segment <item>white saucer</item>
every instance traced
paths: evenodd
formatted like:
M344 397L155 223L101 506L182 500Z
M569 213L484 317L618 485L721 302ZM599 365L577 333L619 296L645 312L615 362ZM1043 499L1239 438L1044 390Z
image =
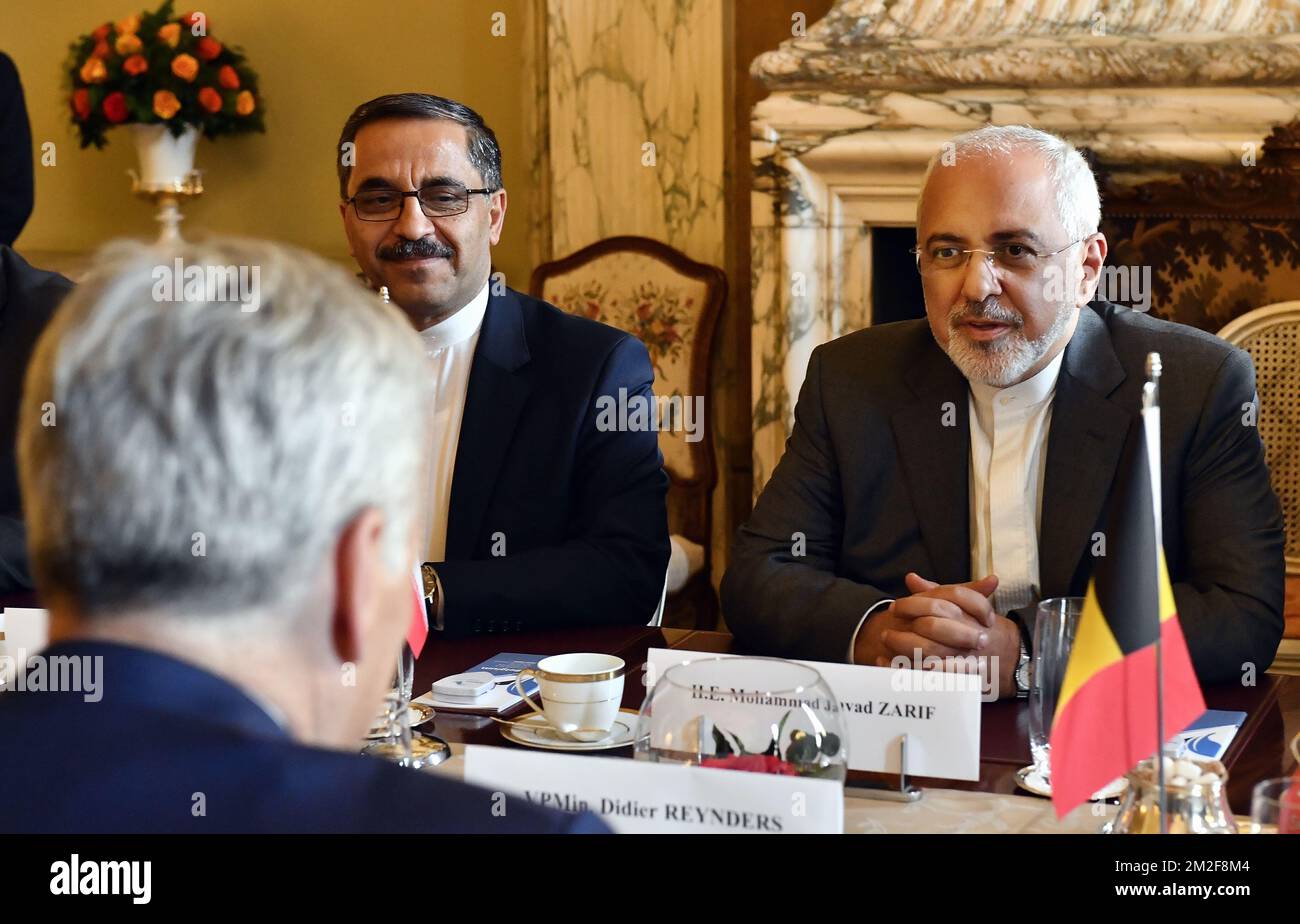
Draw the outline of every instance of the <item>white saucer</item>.
M1015 781L1022 789L1039 796L1050 798L1052 794L1050 782L1044 779L1042 775L1036 772L1032 765L1019 769L1015 775ZM1100 801L1117 798L1127 789L1127 780L1123 777L1118 777L1092 795L1091 801Z
M408 725L413 728L426 722L433 717L435 710L425 703L411 702L408 708ZM385 716L378 716L366 736L366 740L377 740L385 738L387 734L387 725Z
M516 720L493 718L499 723L501 734L508 740L524 746L559 751L590 751L612 749L629 746L633 743L636 712L631 710L621 710L607 738L592 742L575 741L561 736L540 714L535 713Z

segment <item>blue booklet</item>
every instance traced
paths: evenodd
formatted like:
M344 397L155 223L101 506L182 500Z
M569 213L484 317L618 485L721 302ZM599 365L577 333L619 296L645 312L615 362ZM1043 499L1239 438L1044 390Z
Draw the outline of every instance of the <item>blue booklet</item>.
M1188 756L1220 760L1246 718L1246 713L1241 711L1207 710L1194 722L1167 742L1165 752L1168 756L1176 758Z
M467 669L463 673L486 672L492 674L500 679L494 690L472 701L443 699L430 691L419 697L417 701L431 705L437 710L485 715L499 715L512 710L523 701L514 680L519 671L525 668L534 668L546 656L516 653L500 653ZM536 703L540 689L536 680L530 679L524 682L524 689Z

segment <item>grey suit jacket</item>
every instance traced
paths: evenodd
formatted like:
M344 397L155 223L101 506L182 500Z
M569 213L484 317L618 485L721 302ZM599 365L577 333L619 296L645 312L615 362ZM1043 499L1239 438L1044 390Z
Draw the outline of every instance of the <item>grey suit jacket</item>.
M820 346L810 359L786 452L737 538L721 592L727 623L742 646L761 653L842 662L864 612L881 599L906 595L903 577L909 570L945 584L969 580L969 455L968 382L935 342L926 321L908 321L865 329ZM1124 446L1139 424L1145 357L1151 349L1161 352L1163 542L1181 623L1202 683L1239 679L1245 663L1262 672L1271 662L1283 632L1283 522L1264 462L1262 443L1245 407L1255 400L1254 370L1248 354L1209 334L1103 302L1082 308L1057 381L1048 446L1039 535L1040 596L1083 595L1092 569L1092 534L1102 529L1113 481ZM1108 553L1122 554L1112 541Z

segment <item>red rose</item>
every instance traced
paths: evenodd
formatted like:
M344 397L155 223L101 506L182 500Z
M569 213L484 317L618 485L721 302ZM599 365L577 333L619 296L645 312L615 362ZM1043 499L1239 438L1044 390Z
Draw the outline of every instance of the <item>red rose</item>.
M202 60L210 62L220 55L223 49L221 44L208 36L204 36L196 43L195 50L196 55Z
M240 82L238 74L232 66L225 65L220 68L218 76L218 81L223 88L232 90L236 90L240 88Z
M798 775L793 765L774 755L750 755L735 755L718 758L706 758L701 760L701 766L744 771L786 775Z
M97 58L103 60L110 56L112 50L106 41L99 41L91 53L91 57Z
M111 29L111 23L105 23L93 31L92 38L99 42L105 41Z
M72 105L77 119L83 121L88 118L91 112L91 108L88 89L80 88L75 91L72 98Z
M214 114L220 111L223 105L223 101L219 92L211 87L204 87L199 90L198 97L198 101L203 108L209 112Z
M123 71L132 76L135 76L148 71L148 64L147 59L142 55L136 54L127 58L123 63Z
M124 122L130 116L125 95L119 90L106 96L102 104L103 113L109 122L115 124Z

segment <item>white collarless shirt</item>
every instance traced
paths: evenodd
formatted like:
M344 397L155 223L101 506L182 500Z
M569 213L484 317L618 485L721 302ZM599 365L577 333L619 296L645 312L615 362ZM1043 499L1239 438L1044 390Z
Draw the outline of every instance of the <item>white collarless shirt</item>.
M1002 389L971 381L969 395L970 441L969 490L970 518L970 568L973 581L993 572L1000 580L991 600L996 612L1004 614L1037 599L1040 587L1038 544L1044 476L1054 392L1064 354L1064 350L1032 378Z
M445 558L449 504L460 432L469 378L488 299L488 285L486 281L478 294L467 304L449 317L419 332L429 358L433 390L433 404L431 450L428 462L430 481L428 537L426 562L442 562Z

